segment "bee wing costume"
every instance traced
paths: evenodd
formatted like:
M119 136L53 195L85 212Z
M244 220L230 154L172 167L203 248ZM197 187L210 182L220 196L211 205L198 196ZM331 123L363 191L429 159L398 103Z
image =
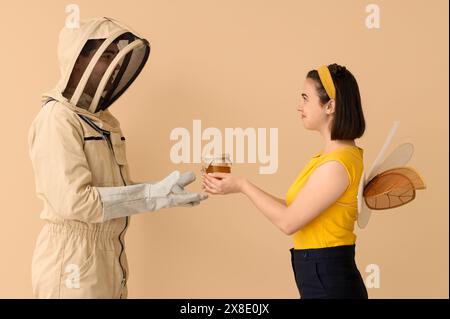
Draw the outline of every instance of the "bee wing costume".
M394 136L399 126L399 122L395 122L384 144L367 175L363 172L359 185L358 198L358 225L361 229L367 226L371 217L372 211L380 211L389 210L406 204L415 199L416 191L426 189L424 179L416 169L406 166L414 152L414 146L410 143L405 143L400 145L385 158L384 156L391 143Z

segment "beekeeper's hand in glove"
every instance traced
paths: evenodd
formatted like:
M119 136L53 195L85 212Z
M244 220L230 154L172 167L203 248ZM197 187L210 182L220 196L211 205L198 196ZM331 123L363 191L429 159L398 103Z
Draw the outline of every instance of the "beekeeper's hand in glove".
M195 180L195 174L192 172L187 172L181 175L179 171L174 171L158 183L144 183L127 186L113 187L96 187L100 195L103 206L103 221L124 217L144 212L157 211L161 209L179 206L193 206L197 205L209 196L205 193L187 192L184 188Z

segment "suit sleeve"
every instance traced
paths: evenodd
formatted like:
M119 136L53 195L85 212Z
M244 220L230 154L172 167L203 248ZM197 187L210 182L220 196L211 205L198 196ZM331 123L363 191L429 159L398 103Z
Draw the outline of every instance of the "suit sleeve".
M102 204L100 196L96 188L92 186L92 175L84 151L84 136L82 127L76 114L57 104L45 105L46 111L42 110L38 117L33 123L29 133L29 139L30 155L35 175L36 190L38 195L53 213L64 219L80 221L90 223L100 223L103 219Z

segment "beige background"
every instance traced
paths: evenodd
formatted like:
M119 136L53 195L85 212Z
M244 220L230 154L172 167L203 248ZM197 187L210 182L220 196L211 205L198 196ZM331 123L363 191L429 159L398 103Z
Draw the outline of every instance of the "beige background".
M112 16L130 25L151 40L152 52L148 65L134 86L110 109L120 120L128 142L128 157L133 178L137 180L160 180L173 169L199 171L200 165L175 165L170 162L169 151L174 142L169 140L170 131L176 127L186 127L192 132L192 119L201 119L203 127L279 128L279 169L275 175L258 175L259 164L236 164L234 173L243 174L262 188L282 198L310 156L322 148L320 136L304 129L295 109L299 99L299 91L307 71L322 64L336 62L347 66L359 81L367 125L366 135L356 143L364 148L366 167L372 163L395 119L402 122L392 147L405 142L413 142L417 150L410 164L422 172L429 189L419 192L415 201L390 213L376 214L366 230L358 230L357 263L364 278L366 265L378 264L381 271L381 288L368 290L371 298L448 298L448 238L448 0L422 1L333 1L105 1L76 1L83 17ZM232 195L228 197L213 197L194 209L178 208L134 217L126 239L131 272L129 296L135 298L298 298L291 268L289 251L293 242L270 224L243 195ZM30 265L36 237L43 223L38 217L42 204L35 196L33 174L27 151L27 131L40 106L40 94L54 86L59 78L56 56L57 35L64 22L66 1L0 1L0 25L2 32L2 48L0 57L2 108L0 131L3 140L1 197L0 266L0 297L31 298ZM365 6L370 3L379 4L381 11L381 29L367 29ZM189 189L200 190L200 182L196 181Z

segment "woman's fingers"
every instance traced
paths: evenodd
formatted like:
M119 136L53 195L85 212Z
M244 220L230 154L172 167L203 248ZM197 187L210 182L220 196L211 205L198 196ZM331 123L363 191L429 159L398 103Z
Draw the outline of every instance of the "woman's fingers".
M214 189L210 187L205 183L202 184L204 185L202 185L204 189L207 193L216 194L218 194L217 190Z
M230 173L214 172L212 173L208 173L207 176L209 175L209 176L221 178L225 178L229 176L230 175L231 175Z
M214 194L222 194L221 187L220 182L221 184L221 181L214 178L215 177L210 177L206 175L203 175L203 186L204 186L206 191L211 193Z
M205 178L203 179L203 183L207 188L215 190L217 189L216 185L211 181L209 179Z
M220 185L221 181L216 179L216 178L206 175L204 175L204 180L206 180L216 188L220 187Z

